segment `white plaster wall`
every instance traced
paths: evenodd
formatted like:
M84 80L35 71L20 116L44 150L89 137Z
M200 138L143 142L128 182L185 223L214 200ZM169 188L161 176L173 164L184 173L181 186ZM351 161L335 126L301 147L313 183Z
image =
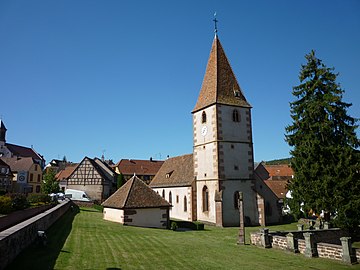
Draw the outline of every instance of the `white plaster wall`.
M121 209L108 208L104 207L103 214L103 218L106 220L116 222L123 224L124 222L124 218L123 220L124 215L124 211Z
M161 228L165 228L165 227L162 222L162 221L166 221L166 218L161 217L168 211L166 209L154 208L146 208L142 209L135 209L137 213L133 215L129 215L128 218L133 220L130 222L125 222L125 224L136 226L146 227Z
M198 179L205 180L216 179L218 178L217 161L217 149L216 144L217 143L214 142L203 145L197 146L194 149L194 158L196 159L194 171L195 175Z
M249 123L251 126L251 120L247 114L245 113L251 109L246 108L229 106L220 105L218 106L219 114L221 117L221 121L222 125L218 128L222 131L223 140L237 141L246 142L251 142L251 137L249 140L247 131L251 131L248 125ZM233 111L235 108L239 114L239 122L233 122Z
M249 165L251 166L252 162L249 162L249 160L252 160L252 146L248 144L239 143L235 143L221 142L221 148L224 153L223 158L223 162L221 162L224 168L224 173L225 179L247 179L251 178L252 170L249 170ZM238 170L235 169L235 166L237 166Z
M197 190L197 219L200 221L204 221L212 223L216 223L216 218L215 197L215 192L218 191L218 181L198 181L196 182ZM203 211L203 200L202 191L205 185L206 185L209 191L209 211Z
M243 192L244 200L243 199L244 211L244 215L250 217L251 224L256 225L258 224L258 212L256 200L256 194L251 187L253 186L252 181L248 180L227 180L222 182L223 192L223 226L239 226L239 210L234 207L234 194L237 190Z
M215 106L211 106L209 107L204 109L197 112L193 114L193 125L194 137L193 135L194 141L194 145L197 145L205 143L216 140L217 133L216 132L216 110ZM202 113L205 112L207 117L207 119L206 123L201 123L202 121ZM205 136L202 135L201 132L203 126L207 126L207 132Z
M191 212L192 208L191 201L191 188L190 186L188 187L180 187L158 188L154 188L153 190L157 192L161 197L162 195L163 190L165 190L165 198L169 203L169 193L171 190L172 196L172 208L170 208L170 218L174 218L184 220L190 220L191 222L192 217ZM184 196L186 196L187 200L187 211L184 211ZM177 203L176 197L178 196L179 197L179 201Z

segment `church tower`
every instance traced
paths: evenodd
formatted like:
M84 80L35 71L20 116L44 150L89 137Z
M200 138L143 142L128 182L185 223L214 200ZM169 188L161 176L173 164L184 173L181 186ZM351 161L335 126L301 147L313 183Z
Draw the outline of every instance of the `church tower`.
M7 130L5 126L3 121L0 118L0 157L4 155L6 150L5 148L6 138L6 132Z
M239 212L237 203L238 191L243 191L245 220L246 224L258 224L259 219L256 195L254 188L253 171L254 171L251 117L251 106L246 99L238 83L218 37L216 33L212 46L198 100L192 112L193 116L193 133L194 173L196 180L197 220L212 223L218 226L239 226Z

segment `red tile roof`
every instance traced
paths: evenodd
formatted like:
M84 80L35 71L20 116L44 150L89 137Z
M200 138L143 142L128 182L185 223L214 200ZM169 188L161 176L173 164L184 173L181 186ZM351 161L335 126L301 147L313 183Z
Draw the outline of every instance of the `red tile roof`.
M193 156L192 154L184 155L167 159L163 165L150 183L150 187L154 188L158 187L185 186L190 186L194 180Z
M285 164L281 165L264 165L266 169L269 173L270 178L275 179L273 180L284 178L284 179L288 179L292 177L294 174L293 170L292 169L289 165Z
M13 144L6 143L6 146L9 150L14 156L25 157L30 157L36 160L43 160L43 157L38 154L35 150L31 148Z
M125 175L153 175L153 176L157 173L164 162L165 161L149 160L143 160L123 159L118 162L117 166L120 172Z
M163 198L142 181L142 180L135 176L131 177L127 182L105 201L102 204L102 206L112 208L123 209L146 208L171 207L171 205Z
M16 158L18 157L6 158L2 157L1 159L7 164L10 166L12 172L27 171L29 171L32 165L35 163L33 159L30 157Z
M60 180L66 179L73 173L76 168L78 164L73 164L70 166L68 166L64 168L65 169L59 171L55 176L55 177L58 181L62 181Z
M208 61L204 78L199 96L193 112L198 111L215 103L245 107L250 107L250 105L247 101L238 83L223 49L217 36L215 36Z
M288 191L287 186L288 181L286 180L267 180L263 182L275 193L277 197L281 199L285 198L285 196L287 192Z

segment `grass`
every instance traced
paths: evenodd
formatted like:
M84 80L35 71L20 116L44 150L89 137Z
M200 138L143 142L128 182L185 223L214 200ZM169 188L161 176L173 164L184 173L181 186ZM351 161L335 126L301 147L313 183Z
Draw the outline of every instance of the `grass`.
M238 228L219 228L205 225L205 231L176 231L125 226L102 219L102 213L94 209L81 207L80 212L69 212L57 222L47 231L48 239L48 245L43 247L35 243L22 253L18 257L7 269L129 269L263 269L359 269L359 265L351 266L344 265L340 262L319 258L306 258L302 255L289 253L274 249L264 249L250 245L240 246L236 245ZM269 227L271 230L296 229L295 223L285 225ZM247 243L250 231L258 231L259 227L246 228Z

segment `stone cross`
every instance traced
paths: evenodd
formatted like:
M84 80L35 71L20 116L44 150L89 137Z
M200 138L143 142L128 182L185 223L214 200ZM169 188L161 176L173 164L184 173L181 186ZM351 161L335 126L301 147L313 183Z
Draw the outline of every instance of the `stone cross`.
M239 192L238 200L238 204L240 220L240 226L239 230L238 245L245 245L245 236L244 219L244 215L243 198L243 193L241 192Z

